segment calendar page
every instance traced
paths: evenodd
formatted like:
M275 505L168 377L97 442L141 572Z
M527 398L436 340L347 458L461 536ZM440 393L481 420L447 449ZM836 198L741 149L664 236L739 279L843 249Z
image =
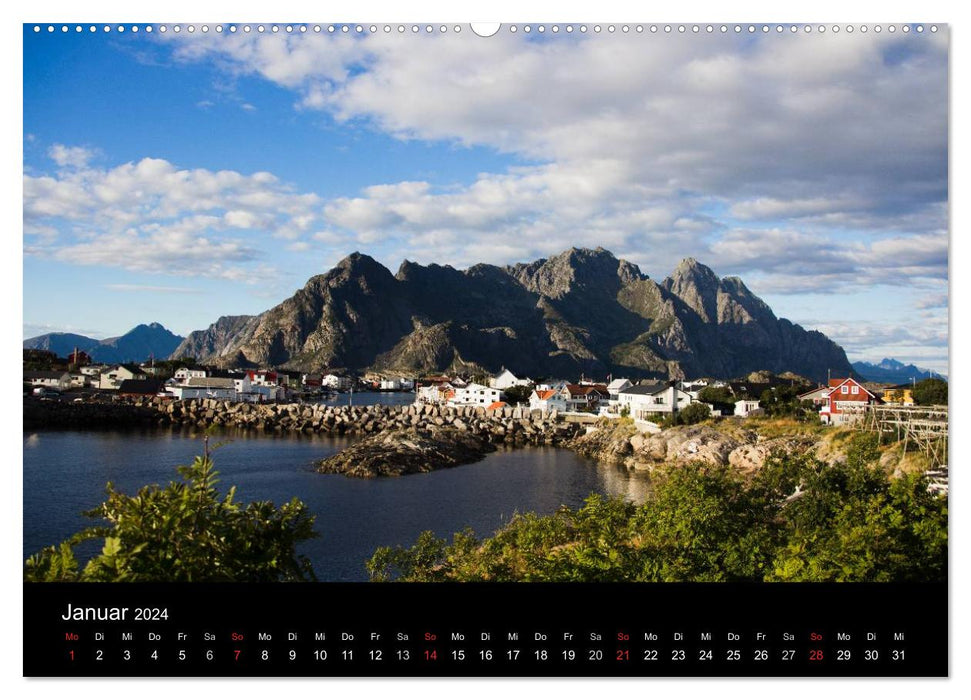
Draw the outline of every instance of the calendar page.
M360 22L139 22L25 23L23 33L23 565L24 676L299 676L931 677L948 676L949 308L949 26L942 23Z

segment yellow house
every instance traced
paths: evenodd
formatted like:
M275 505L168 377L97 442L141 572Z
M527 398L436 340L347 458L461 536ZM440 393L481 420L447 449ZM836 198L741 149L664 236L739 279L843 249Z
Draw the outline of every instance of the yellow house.
M912 393L912 386L909 384L903 384L883 389L883 400L887 403L904 405L909 406L914 404Z

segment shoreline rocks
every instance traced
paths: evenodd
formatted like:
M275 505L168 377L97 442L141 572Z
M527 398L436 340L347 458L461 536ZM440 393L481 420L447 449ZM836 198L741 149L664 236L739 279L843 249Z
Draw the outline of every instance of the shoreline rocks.
M458 466L477 461L497 448L483 438L456 427L444 427L434 426L427 428L411 428L390 431L367 437L331 456L316 463L316 471L327 474L343 474L348 477L373 478L380 476L398 476Z
M630 423L612 423L599 423L595 430L574 438L568 446L582 455L601 461L624 466L631 470L650 471L663 464L673 464L699 461L714 465L730 465L744 475L760 470L768 457L776 450L791 452L810 450L818 442L809 436L795 436L767 439L750 430L728 434L709 425L676 426L654 434L642 434Z

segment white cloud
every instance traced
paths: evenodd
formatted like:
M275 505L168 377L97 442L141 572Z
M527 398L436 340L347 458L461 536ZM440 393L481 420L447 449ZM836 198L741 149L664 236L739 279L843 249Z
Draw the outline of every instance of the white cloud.
M807 233L786 229L733 229L724 233L711 247L712 260L721 271L744 276L748 273L760 273L759 288L764 292L799 294L808 292L827 293L841 293L850 288L862 288L879 284L901 287L939 282L947 278L948 237L945 232L908 236L892 236L874 240L854 240L821 231Z
M97 154L96 150L75 146L71 147L60 144L54 144L48 150L48 156L61 167L84 168Z
M36 239L25 247L25 254L41 255L68 262L134 270L254 281L274 274L258 247L266 234L293 240L319 221L320 200L315 194L297 193L266 171L247 175L233 171L187 170L161 159L147 158L106 169L91 168L82 157L74 169L58 171L55 175L24 175L24 230Z
M202 293L202 289L166 286L134 284L119 284L107 284L103 286L107 289L122 292L144 292L168 294L198 294Z
M468 35L421 36L419 51L414 37L287 35L171 35L162 39L181 61L213 60L231 76L256 75L293 91L298 109L325 111L344 125L387 132L397 137L485 147L516 155L531 164L483 174L466 186L447 181L406 181L366 187L358 196L335 199L325 205L327 227L344 229L359 243L460 265L471 263L476 250L493 263L551 253L570 245L604 245L621 249L650 270L663 273L683 255L740 257L739 241L729 237L718 247L720 232L740 220L784 223L824 241L822 253L808 240L778 237L753 243L788 276L841 275L877 263L891 253L868 241L850 262L825 252L830 243L899 231L901 239L915 233L928 255L908 273L946 275L934 234L946 231L947 36L828 35L769 37L616 35L533 39L503 32L486 42ZM800 265L806 253L827 271ZM901 252L908 258L921 257L914 249Z
M948 293L939 293L924 296L918 299L915 303L915 307L918 309L930 310L937 309L947 309L948 305Z

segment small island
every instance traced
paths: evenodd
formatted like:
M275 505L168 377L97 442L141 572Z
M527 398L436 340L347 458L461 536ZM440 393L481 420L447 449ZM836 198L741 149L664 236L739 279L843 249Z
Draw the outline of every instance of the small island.
M482 438L465 430L454 427L431 426L426 428L409 428L385 432L368 437L333 455L316 463L316 470L321 473L332 474L343 474L350 477L370 478L418 473L453 467L477 461L496 449L494 445Z

